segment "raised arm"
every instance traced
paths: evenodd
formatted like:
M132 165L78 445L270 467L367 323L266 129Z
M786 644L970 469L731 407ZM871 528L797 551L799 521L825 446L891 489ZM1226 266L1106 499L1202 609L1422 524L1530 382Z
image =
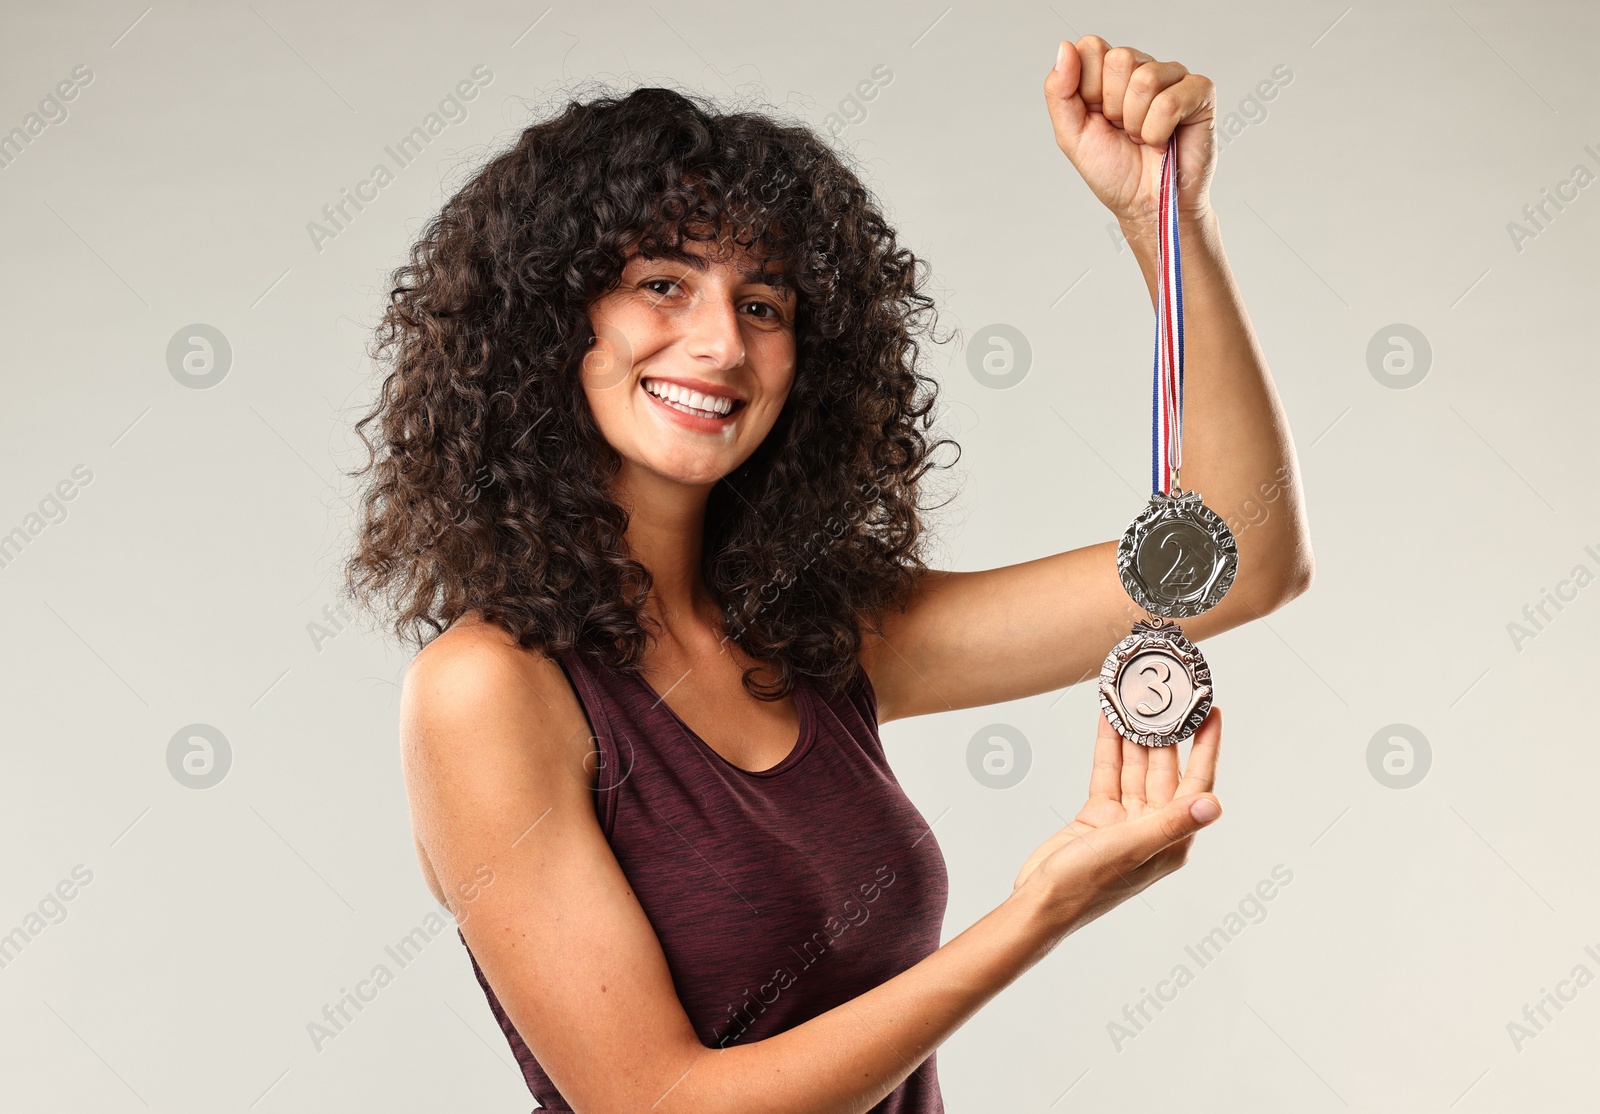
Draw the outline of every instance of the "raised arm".
M1180 623L1188 637L1198 640L1258 618L1305 591L1312 577L1313 561L1299 472L1288 424L1223 251L1219 223L1208 197L1215 159L1212 82L1174 62L1156 62L1148 54L1090 37L1061 44L1061 63L1045 80L1045 95L1058 145L1119 222L1156 304L1156 215L1162 152L1176 131L1179 151L1179 224L1185 329L1185 399L1182 486L1197 491L1237 536L1238 568L1234 585L1217 607ZM862 658L879 696L880 720L1012 700L1070 685L1095 676L1107 651L1144 612L1130 600L1117 575L1113 540L991 571L929 574L903 611L881 616L881 631L868 635ZM1128 414L1128 436L1148 438L1147 416ZM1143 504L1130 500L1129 520Z
M934 954L867 993L774 1037L717 1051L700 1043L677 997L659 941L600 830L583 770L589 735L582 713L556 664L529 655L490 627L463 627L444 633L417 657L407 674L402 696L402 747L413 825L427 862L446 894L474 894L469 905L453 909L475 957L517 1030L564 1097L582 1114L654 1111L663 1114L863 1114L888 1094L964 1021L1071 932L1181 864L1189 835L1201 825L1172 794L1177 777L1138 776L1140 804L1119 824L1089 809L1030 858L1010 898ZM1102 792L1118 793L1113 756L1119 746L1103 723L1096 765ZM1186 779L1179 796L1209 795L1217 725L1212 726L1203 777Z

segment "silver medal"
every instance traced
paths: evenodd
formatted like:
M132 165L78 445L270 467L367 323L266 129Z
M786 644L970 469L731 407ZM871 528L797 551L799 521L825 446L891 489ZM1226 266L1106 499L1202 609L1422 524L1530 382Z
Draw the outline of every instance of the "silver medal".
M1237 548L1233 536L1222 519L1202 503L1199 493L1178 490L1169 495L1158 491L1125 531L1117 550L1117 570L1128 595L1146 611L1169 618L1193 617L1215 606L1232 586L1237 568Z
M1148 747L1173 745L1193 735L1211 709L1213 693L1209 666L1198 648L1182 632L1176 624L1159 617L1136 621L1132 631L1110 651L1102 667L1099 689L1099 703L1112 727L1124 738Z

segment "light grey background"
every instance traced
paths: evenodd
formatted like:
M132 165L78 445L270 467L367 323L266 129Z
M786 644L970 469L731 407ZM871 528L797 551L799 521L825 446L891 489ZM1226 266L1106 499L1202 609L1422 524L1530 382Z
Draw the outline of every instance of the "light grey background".
M316 1050L306 1026L435 909L413 859L396 745L396 687L409 655L357 624L317 641L349 533L353 434L375 380L363 349L392 268L438 203L568 82L662 83L757 97L840 135L911 246L934 264L944 320L971 337L991 323L1022 330L1033 361L1017 386L996 391L972 376L961 341L929 352L964 457L936 563L967 570L1008 564L1115 537L1142 503L1147 467L1152 310L1133 258L1053 140L1039 89L1060 39L1094 32L1213 77L1228 138L1213 187L1225 246L1297 437L1318 565L1314 590L1277 614L1205 644L1229 719L1217 792L1228 810L1181 871L1065 942L941 1047L940 1072L950 1110L1576 1110L1592 1103L1600 989L1584 987L1520 1049L1507 1025L1579 965L1600 976L1600 903L1593 880L1597 587L1586 585L1530 639L1507 628L1582 566L1600 573L1594 466L1597 187L1587 183L1536 231L1522 209L1600 165L1593 6L1571 4L924 4L324 4L266 3L8 5L1 16L0 131L16 127L81 63L94 77L0 174L5 390L0 416L0 533L22 527L30 544L2 567L4 736L0 933L12 932L80 865L93 877L0 971L0 1105L17 1110L173 1111L526 1110L531 1103L452 931L436 939L337 1037ZM1028 700L888 725L894 769L944 845L952 877L946 940L1000 902L1025 856L1076 810L1086 786L1096 706L1089 685ZM320 251L306 229L480 63L494 75L470 110ZM233 364L217 386L192 390L168 372L168 342L196 322L228 338ZM212 789L188 789L168 769L169 739L196 722L226 737L232 765ZM1369 370L1369 342L1420 329L1433 355L1420 383L1398 390ZM1014 788L987 788L968 769L999 723L1027 738L1032 766ZM1186 953L1278 867L1293 877L1204 969ZM1422 734L1432 754L1412 788L1390 788L1368 765L1398 722ZM1120 1049L1107 1026L1181 962L1194 979ZM870 102L846 100L880 64L893 75ZM1268 103L1245 101L1281 65L1293 74ZM41 501L65 481L64 518Z

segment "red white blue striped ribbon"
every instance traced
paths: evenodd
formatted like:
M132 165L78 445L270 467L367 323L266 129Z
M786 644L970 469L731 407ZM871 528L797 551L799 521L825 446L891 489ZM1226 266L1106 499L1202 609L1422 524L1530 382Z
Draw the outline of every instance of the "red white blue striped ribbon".
M1178 159L1176 134L1170 140L1162 160L1159 210L1157 327L1152 392L1152 490L1170 494L1177 485L1181 465L1184 361L1181 258L1179 244L1176 176Z

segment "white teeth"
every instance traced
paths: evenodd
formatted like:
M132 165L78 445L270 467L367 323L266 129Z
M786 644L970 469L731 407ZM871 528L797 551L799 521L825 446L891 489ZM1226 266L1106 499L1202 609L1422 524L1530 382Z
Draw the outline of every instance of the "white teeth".
M702 394L675 385L654 380L646 380L643 385L646 390L676 408L698 416L715 418L726 416L734 407L734 399Z

